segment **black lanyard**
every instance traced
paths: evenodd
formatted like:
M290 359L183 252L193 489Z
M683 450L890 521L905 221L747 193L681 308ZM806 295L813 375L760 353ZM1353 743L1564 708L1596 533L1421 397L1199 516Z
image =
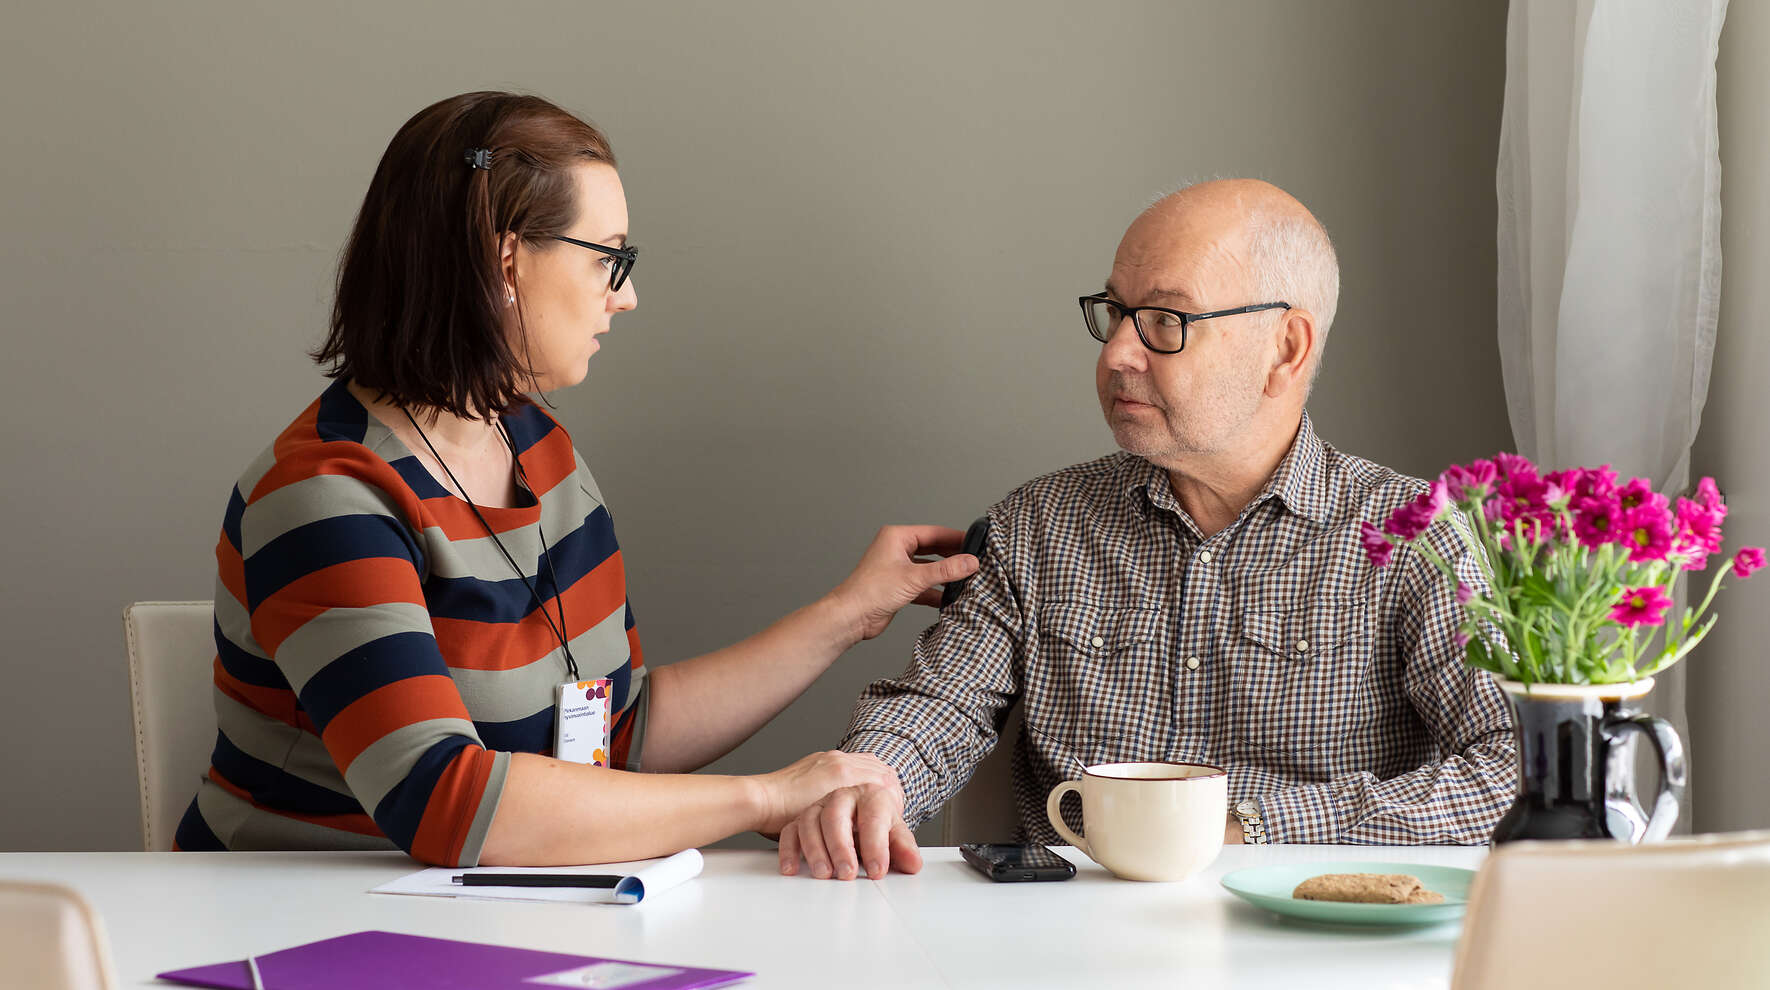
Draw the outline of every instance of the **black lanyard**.
M559 611L559 623L555 624L536 588L529 580L445 462L410 412L402 406L402 410L428 448L507 561L528 590L540 613L554 634L562 649L569 677L574 682L580 680L580 674L565 634L566 622L563 601L563 592L556 574L539 517L537 519L537 531L541 544L541 555L555 589L555 601ZM523 469L512 439L499 420L496 425L511 452L516 473L518 478L540 506L540 496L533 490Z

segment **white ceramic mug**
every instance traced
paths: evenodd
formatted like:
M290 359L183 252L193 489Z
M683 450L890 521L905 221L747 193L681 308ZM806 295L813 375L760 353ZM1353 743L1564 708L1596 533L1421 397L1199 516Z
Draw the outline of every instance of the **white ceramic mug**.
M1047 798L1048 821L1061 836L1118 877L1142 881L1177 881L1187 879L1212 863L1222 848L1227 820L1227 774L1223 769L1208 765L1156 762L1099 764L1085 768L1083 778L1058 784ZM1063 821L1059 807L1065 794L1073 790L1081 794L1085 837L1075 834Z

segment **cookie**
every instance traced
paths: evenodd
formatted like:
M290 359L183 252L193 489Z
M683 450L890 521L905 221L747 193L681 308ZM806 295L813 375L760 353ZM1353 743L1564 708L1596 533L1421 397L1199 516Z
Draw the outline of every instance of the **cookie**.
M1360 903L1399 904L1430 904L1443 903L1442 895L1425 889L1417 877L1404 874L1326 874L1306 879L1295 888L1292 897L1299 899Z

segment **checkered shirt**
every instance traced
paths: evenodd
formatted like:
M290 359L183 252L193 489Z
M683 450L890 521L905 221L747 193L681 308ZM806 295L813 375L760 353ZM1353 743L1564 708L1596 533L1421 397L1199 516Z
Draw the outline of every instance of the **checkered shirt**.
M1387 568L1373 568L1359 544L1359 522L1377 522L1425 488L1424 482L1340 452L1317 438L1306 413L1292 446L1263 490L1231 525L1207 539L1175 499L1164 471L1124 451L1035 479L989 509L991 528L981 567L960 598L920 635L904 675L875 682L862 693L842 749L875 753L898 769L912 826L927 820L964 785L996 740L1012 704L1022 702L1026 727L1013 751L1013 783L1022 839L1059 842L1044 813L1048 791L1086 765L1126 761L1209 763L1229 771L1229 801L1257 800L1271 842L1483 843L1515 795L1516 771L1510 709L1490 675L1464 665L1454 640L1461 614L1449 581L1412 548L1400 548ZM1457 533L1443 520L1423 537L1475 587L1481 582Z

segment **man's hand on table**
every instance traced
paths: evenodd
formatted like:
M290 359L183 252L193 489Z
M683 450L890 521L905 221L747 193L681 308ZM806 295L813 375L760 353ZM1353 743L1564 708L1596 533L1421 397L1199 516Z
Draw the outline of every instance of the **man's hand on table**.
M904 795L894 776L889 786L871 782L835 789L785 826L780 835L779 862L781 875L796 875L802 856L813 877L852 880L863 872L870 879L881 879L890 868L912 874L919 871L923 861L913 835L903 818Z

